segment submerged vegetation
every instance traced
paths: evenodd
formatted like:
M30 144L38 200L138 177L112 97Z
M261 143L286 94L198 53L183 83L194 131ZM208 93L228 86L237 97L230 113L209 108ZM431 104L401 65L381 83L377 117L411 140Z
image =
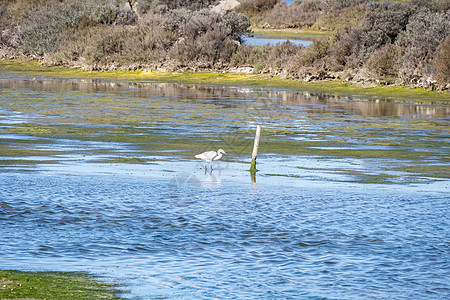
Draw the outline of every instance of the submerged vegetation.
M51 272L25 272L5 270L0 270L0 298L3 299L122 299L116 296L117 292L114 288L115 285L98 282L85 273Z
M280 0L244 0L235 10L215 9L219 1L208 0L186 1L150 0L131 1L119 0L102 0L93 2L54 0L0 0L0 55L5 58L27 57L39 60L51 65L76 66L89 70L127 70L146 69L168 71L200 71L241 72L242 69L304 81L335 79L372 84L395 84L436 89L449 89L449 69L450 35L449 0L418 0L395 2L356 0L349 1L329 0L319 1L311 0L295 1L291 6ZM298 28L311 31L325 30L334 32L320 37L315 36L313 46L307 47L294 45L288 41L274 46L249 46L242 42L242 35L250 32L250 25L274 29L285 28Z
M153 166L170 157L191 160L200 149L210 150L211 146L229 149L228 161L242 163L250 155L254 134L250 124L259 124L263 126L262 138L260 145L262 163L265 156L281 158L285 156L306 157L310 160L357 161L366 163L377 162L377 169L358 169L360 173L387 174L395 179L406 177L411 178L448 178L448 156L445 150L448 124L442 116L448 113L447 106L436 101L431 104L404 104L393 101L374 100L360 101L350 96L346 98L328 93L275 89L251 89L253 94L248 95L246 90L207 85L175 84L143 82L130 83L118 80L99 80L91 81L72 79L48 79L49 74L42 71L49 69L72 72L73 69L35 67L35 75L41 70L40 80L30 80L8 89L6 80L1 93L1 101L5 116L14 111L30 117L22 120L13 119L0 125L0 131L4 138L0 142L0 165L7 168L17 166L31 170L36 166L45 167L67 162L105 164L137 164ZM436 115L436 119L404 117L423 113ZM324 105L336 106L336 112L333 108L321 110ZM227 76L217 74L217 78L227 80ZM105 72L107 76L115 73Z

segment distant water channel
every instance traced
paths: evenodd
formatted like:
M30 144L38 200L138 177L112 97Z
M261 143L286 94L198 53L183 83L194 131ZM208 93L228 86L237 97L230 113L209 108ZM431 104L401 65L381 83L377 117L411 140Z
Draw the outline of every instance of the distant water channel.
M295 45L301 45L307 47L309 46L314 42L312 41L300 39L293 37L274 36L266 35L253 35L251 36L245 36L244 35L243 40L245 44L255 46L274 45L288 41Z
M25 270L88 271L104 280L121 284L125 298L157 299L445 299L450 295L449 162L449 104L344 96L300 90L273 89L233 86L211 86L129 81L73 80L12 74L0 70L0 268ZM202 163L194 159L195 153L218 148L224 148L228 156L213 165L215 170L205 172ZM255 124L263 125L257 174L253 179L248 171Z

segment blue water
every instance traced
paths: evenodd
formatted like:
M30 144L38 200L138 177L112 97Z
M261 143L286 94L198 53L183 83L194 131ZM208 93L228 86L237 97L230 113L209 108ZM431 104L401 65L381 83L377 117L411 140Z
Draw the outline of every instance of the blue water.
M450 230L449 179L396 172L394 167L409 163L395 158L355 158L280 154L260 146L256 178L251 178L245 156L229 146L229 157L215 163L213 173L205 172L201 163L177 149L171 154L159 155L154 143L164 143L187 134L198 139L207 134L215 144L227 128L253 126L247 117L263 109L267 113L257 121L276 119L264 124L262 139L277 138L270 130L279 130L279 137L288 129L303 128L309 132L286 137L302 142L320 139L337 142L335 148L342 148L339 140L354 139L350 145L362 149L394 149L399 146L405 151L416 151L401 139L419 140L421 145L436 145L449 134L438 124L448 122L448 107L435 104L398 103L386 101L371 101L305 92L267 90L238 87L188 87L157 84L137 89L135 85L94 82L63 82L50 79L34 81L17 76L7 75L8 80L0 80L0 147L13 151L24 149L59 150L62 154L23 158L34 160L55 160L49 164L1 163L0 171L0 269L68 271L88 271L106 281L121 283L125 298L156 299L445 299L450 297ZM149 129L142 137L148 148L100 138L81 140L56 136L37 137L30 134L9 132L11 127L29 123L66 125L78 118L94 118L96 106L114 122L129 115L147 117L143 123L126 125ZM144 158L146 162L136 164L95 162L112 156ZM428 160L441 164L448 147L430 147ZM340 122L361 131L361 138L342 135ZM152 141L151 134L162 134L163 140ZM362 128L365 123L378 124L379 128ZM435 126L421 127L421 123L430 121ZM106 105L100 106L96 98L105 99ZM77 122L74 126L94 126Z
M10 172L1 174L0 198L1 252L1 267L37 270L87 270L114 281L125 282L130 292L125 297L184 299L238 298L271 299L321 298L326 299L380 298L411 299L427 298L442 299L449 295L449 209L447 193L414 187L409 188L381 186L318 184L306 182L285 182L263 177L256 187L249 180L234 179L230 173L244 174L232 167L213 179L197 169L187 176L182 173L153 177L151 167L126 174L113 166L106 172L88 169L79 173L67 170L28 173ZM163 166L175 172L183 169L183 164L172 165L168 162Z
M297 39L290 37L289 38L272 36L260 35L255 35L250 37L248 36L244 36L243 39L244 43L249 45L258 46L270 45L274 45L288 41L295 45L301 45L306 47L311 45L313 43L312 41Z

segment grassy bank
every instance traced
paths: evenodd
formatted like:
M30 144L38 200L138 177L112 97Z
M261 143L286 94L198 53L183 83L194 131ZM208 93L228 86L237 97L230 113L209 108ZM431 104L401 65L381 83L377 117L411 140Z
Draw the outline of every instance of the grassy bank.
M293 37L301 39L314 39L331 36L333 35L333 31L329 31L310 29L290 28L278 29L274 29L258 28L256 27L252 29L253 34L259 35L274 36L280 36L288 38Z
M140 83L149 82L162 82L193 84L211 84L215 85L244 86L279 88L308 91L323 92L331 93L344 96L349 96L367 98L388 99L404 101L439 102L450 103L450 97L449 93L428 90L418 88L414 89L398 86L388 86L362 87L346 82L336 80L313 82L306 82L263 75L223 74L225 73L200 73L188 72L180 73L156 72L144 70L126 71L85 71L78 68L52 67L46 66L35 61L7 60L0 60L0 71L5 71L14 73L46 76L68 78L107 79L122 80Z
M100 282L85 273L49 272L26 272L6 270L0 270L0 298L3 299L92 299L122 299L116 296L117 292L114 288L114 285Z

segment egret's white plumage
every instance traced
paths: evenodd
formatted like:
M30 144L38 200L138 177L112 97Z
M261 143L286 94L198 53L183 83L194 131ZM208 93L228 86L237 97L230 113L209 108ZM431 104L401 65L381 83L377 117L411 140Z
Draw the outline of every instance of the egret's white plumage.
M200 154L195 155L195 158L201 159L205 161L210 164L212 170L212 167L211 162L214 160L218 160L222 158L222 154L224 154L226 155L225 151L223 149L219 149L216 153L216 151L207 151ZM206 166L205 167L206 169Z

